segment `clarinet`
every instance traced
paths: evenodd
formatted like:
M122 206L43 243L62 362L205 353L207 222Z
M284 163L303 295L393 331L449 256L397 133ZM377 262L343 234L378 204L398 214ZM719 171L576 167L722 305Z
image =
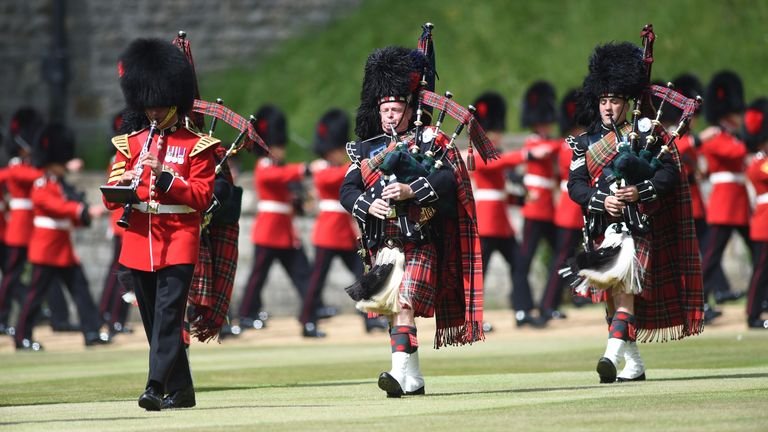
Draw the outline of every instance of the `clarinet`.
M144 155L149 151L154 136L157 131L157 122L152 120L147 138L137 159L137 162L141 160ZM123 207L123 213L120 219L115 223L122 228L127 228L130 226L129 219L132 209L132 202L126 202ZM130 188L134 193L137 191L143 172L144 165L140 163L134 170L135 171L135 175L130 184Z

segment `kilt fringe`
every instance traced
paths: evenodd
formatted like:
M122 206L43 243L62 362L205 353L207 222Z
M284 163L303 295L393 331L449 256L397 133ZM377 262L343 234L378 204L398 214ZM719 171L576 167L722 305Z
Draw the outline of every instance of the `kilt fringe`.
M684 339L685 337L694 336L703 332L704 326L704 319L695 319L689 323L675 326L652 329L637 328L637 341L645 343L654 342L665 342Z
M451 346L471 345L472 343L485 340L485 336L482 327L482 321L472 321L460 326L447 327L443 328L438 328L435 335L434 344L434 349L439 349L440 347Z

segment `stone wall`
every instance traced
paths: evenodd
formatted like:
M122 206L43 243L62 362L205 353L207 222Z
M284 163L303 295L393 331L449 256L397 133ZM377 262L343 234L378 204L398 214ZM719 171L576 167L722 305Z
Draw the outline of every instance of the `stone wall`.
M47 114L49 103L49 88L42 75L42 60L52 51L52 19L56 4L63 1L66 11L66 54L69 59L69 82L66 118L81 137L93 133L106 136L107 119L123 104L116 76L117 57L131 39L138 37L156 37L171 40L178 30L184 30L190 35L197 68L207 70L236 61L254 61L273 50L278 43L291 37L326 25L333 19L357 6L361 0L226 0L218 1L196 0L129 0L119 1L85 0L3 0L0 4L0 119L0 127L5 132L9 117L22 104L30 104Z

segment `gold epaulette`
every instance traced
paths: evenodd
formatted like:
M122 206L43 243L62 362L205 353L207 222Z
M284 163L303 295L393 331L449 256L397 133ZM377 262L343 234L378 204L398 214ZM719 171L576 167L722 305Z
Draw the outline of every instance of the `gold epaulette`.
M128 140L128 134L122 134L124 135L119 135L112 138L112 143L117 150L123 154L126 158L130 159L131 155Z
M220 144L220 140L216 138L210 136L204 135L198 141L193 148L189 156L192 157L196 155L206 149L212 146L218 145Z

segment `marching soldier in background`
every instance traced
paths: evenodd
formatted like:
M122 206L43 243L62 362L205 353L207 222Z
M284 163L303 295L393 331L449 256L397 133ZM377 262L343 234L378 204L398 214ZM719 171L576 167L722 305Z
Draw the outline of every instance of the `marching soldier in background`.
M259 159L254 167L254 188L258 196L257 211L251 233L251 240L254 246L253 265L241 302L240 313L240 327L244 330L250 328L262 329L269 315L263 308L262 291L273 261L278 259L288 275L302 304L307 288L310 270L310 265L293 222L294 217L293 196L289 189L289 184L303 179L309 172L306 163L286 163L287 123L284 113L273 105L264 105L256 111L256 130L270 148L270 154Z
M120 227L117 223L123 213L119 209L110 212L110 222L106 236L111 237L113 245L113 253L112 260L108 268L99 305L99 312L101 317L107 324L112 335L123 333L133 333L132 329L126 326L131 303L124 300L123 295L130 293L128 298L134 297L132 287L124 287L121 282L130 281L130 277L119 280L119 275L127 270L118 262L122 245L122 239L124 228ZM124 122L122 111L112 118L112 132L116 134L133 132L123 128L128 125L132 122ZM114 164L114 154L109 165Z
M357 252L358 231L354 221L339 201L339 191L350 164L345 149L349 134L349 119L347 114L339 109L331 109L324 114L317 123L315 134L314 152L324 159L312 162L311 167L318 200L318 212L312 234L312 242L315 247L314 264L300 318L304 337L322 337L326 335L317 328L317 312L322 304L322 293L331 264L335 257L339 257L356 279L361 279L363 272L363 264ZM365 330L369 332L376 328L387 329L389 324L382 318L370 318L364 314Z
M64 283L76 304L86 346L108 343L109 337L100 335L101 320L90 292L88 282L79 259L75 253L71 238L71 232L74 226L89 226L92 218L101 216L104 207L97 205L89 206L83 199L84 194L76 191L63 179L67 172L66 164L74 158L75 145L73 133L62 125L52 124L45 127L38 141L35 165L44 169L43 176L35 180L30 196L33 203L33 229L30 236L28 258L33 267L29 290L16 327L15 341L16 349L38 351L43 347L32 339L33 326L45 295L54 279L58 279Z
M505 189L505 178L507 171L529 160L547 157L551 150L542 146L527 149L505 152L501 152L500 146L503 133L506 129L506 103L503 97L495 92L486 92L479 96L473 104L476 108L475 115L491 141L501 153L499 158L484 164L478 164L471 174L475 185L474 195L477 211L477 223L482 253L483 273L487 274L488 264L493 253L498 251L508 264L511 288L510 295L510 303L515 312L517 326L530 325L539 326L540 322L529 313L534 306L530 288L527 284L522 286L517 285L514 278L516 261L519 254L519 249L514 230L508 215L508 195Z
M634 115L632 123L626 122L631 100L640 98L648 88L650 65L642 53L652 53L652 45L645 50L627 42L597 46L590 58L588 75L584 81L579 118L591 123L585 134L567 139L573 151L568 184L569 196L582 206L587 217L586 228L588 251L575 259L571 269L579 278L576 291L583 294L591 292L595 300L605 300L607 316L610 320L606 349L596 368L602 383L646 380L645 369L636 341L663 341L680 339L700 333L703 329L703 309L700 264L686 178L681 172L679 156L673 144L669 148L664 134L647 141L647 136L666 131L653 129L653 124ZM635 152L640 145L654 156L652 161L641 162ZM648 25L643 32L647 45L654 41ZM617 377L617 369L622 359L627 363Z
M8 327L8 319L12 299L16 299L20 307L24 302L28 288L21 280L26 268L29 242L33 228L33 207L30 196L34 181L43 175L43 171L32 164L35 143L39 140L42 129L45 125L42 114L30 107L23 107L16 111L11 119L8 148L11 158L4 172L5 182L9 197L9 209L5 240L7 250L3 266L3 275L0 287L0 326L13 335L14 330ZM70 324L68 307L59 282L54 281L48 291L47 301L51 314L51 325L55 331L74 331L76 327Z
M707 120L712 126L701 132L702 142L700 152L706 159L710 182L712 186L706 211L708 230L706 245L702 259L705 296L705 300L712 296L719 302L739 298L742 294L733 291L722 271L722 259L723 253L734 231L740 235L749 248L750 246L749 229L750 205L745 182L744 170L748 151L743 141L737 136L743 124L744 99L742 82L738 75L729 71L723 71L716 74L707 87L704 106ZM714 310L707 308L707 320L710 321L718 315Z
M201 214L211 204L215 172L213 151L220 141L207 136L201 136L184 127L183 119L192 109L195 89L193 69L181 51L171 43L156 39L135 39L122 54L118 66L121 87L129 109L137 114L145 128L133 128L133 133L112 138L117 152L107 186L126 186L135 192L139 203L124 206L123 218L127 227L124 233L120 261L130 272L149 346L149 371L144 392L137 401L140 407L153 411L169 408L195 407L195 394L182 332L188 294L199 252ZM108 202L104 186L106 206L113 211L123 205Z
M749 166L746 173L755 190L756 195L754 212L750 222L750 235L752 242L753 272L750 283L747 298L747 324L748 328L768 329L768 320L761 317L763 310L763 304L768 298L768 156L768 98L759 98L749 105L745 113L744 119L745 141L748 147L756 153Z
M524 96L521 117L521 125L533 133L525 139L523 148L529 151L539 148L549 150L549 156L528 161L523 181L527 191L525 203L522 210L524 219L522 239L514 270L515 290L521 290L526 296L530 296L531 290L528 277L533 259L540 243L545 240L554 252L555 248L554 205L555 174L557 152L561 145L560 141L551 139L552 128L556 121L556 102L554 86L545 81L538 81L527 89ZM530 315L530 311L533 307L533 302L522 305L516 312L517 323L535 322L538 327L552 317L541 316L535 321ZM550 314L555 312L547 309Z
M584 220L580 206L570 198L567 187L572 151L564 138L558 152L558 162L560 181L560 194L554 214L554 224L556 228L556 245L553 251L553 258L549 273L549 277L543 293L539 309L542 320L561 319L567 317L559 310L566 282L557 271L564 266L568 258L572 256L583 240L582 229L584 225ZM572 90L564 96L560 106L559 120L560 132L563 137L580 135L582 130L576 119L577 91ZM575 300L575 304L580 304L581 300ZM576 299L585 297L573 297Z
M341 189L341 203L356 219L361 227L367 264L382 263L380 267L391 266L381 294L393 300L377 307L363 295L357 308L387 314L391 320L390 340L392 367L379 375L378 386L390 397L425 394L425 384L420 368L418 352L419 345L415 317L436 317L435 347L467 344L484 338L482 326L482 260L474 218L475 210L467 171L450 138L435 128L420 126L424 118L418 92L420 80L427 84L434 71L422 51L398 47L387 47L374 51L367 59L355 132L361 141L348 143L347 151L352 163ZM484 160L494 158L497 153L487 141L474 143ZM470 135L477 131L474 119L464 110L468 118ZM450 100L443 98L436 105L447 111ZM425 24L423 38L429 35L430 27ZM426 166L416 160L421 157ZM450 105L454 111L461 107Z

